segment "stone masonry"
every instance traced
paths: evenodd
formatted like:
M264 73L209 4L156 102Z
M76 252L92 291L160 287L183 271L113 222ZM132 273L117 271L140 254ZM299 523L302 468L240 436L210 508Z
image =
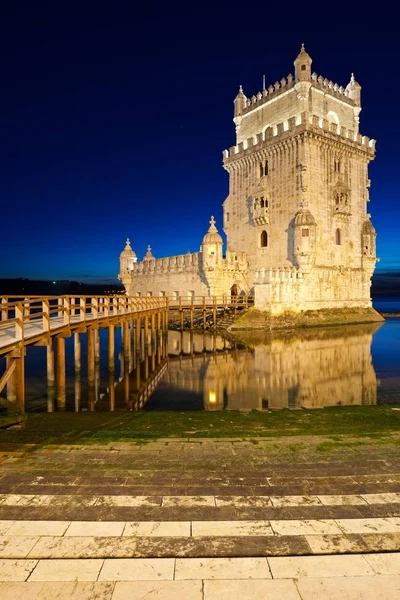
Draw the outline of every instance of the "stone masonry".
M368 164L375 156L375 140L359 134L359 117L361 109L361 87L352 75L346 89L311 71L312 60L303 45L294 63L295 75L284 78L250 98L246 97L241 87L234 101L234 121L236 128L236 145L223 153L224 167L229 174L229 194L223 205L223 225L227 238L227 252L223 257L223 241L216 228L214 218L198 252L155 260L150 248L142 261L138 261L128 242L120 257L120 277L129 295L158 295L191 297L251 293L255 295L255 306L276 315L286 312L354 307L371 308L370 285L376 262L376 234L367 211L369 192Z

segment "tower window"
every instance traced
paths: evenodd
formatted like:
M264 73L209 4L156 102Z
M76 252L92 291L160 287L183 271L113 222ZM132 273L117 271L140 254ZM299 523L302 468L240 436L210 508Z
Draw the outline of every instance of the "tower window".
M261 197L260 206L262 208L264 208L264 199L265 198Z
M264 171L264 175L267 176L269 173L269 169L268 160L266 160L265 163Z
M307 229L303 228L302 231L302 237L309 237L309 229Z
M301 70L304 71L306 70L306 65L301 65Z
M262 162L260 162L259 165L259 177L263 177L264 173L264 170Z
M341 234L341 230L338 228L335 233L335 239L336 245L339 245L339 247L342 243Z
M266 231L264 230L261 234L261 247L267 247L268 245L268 235Z

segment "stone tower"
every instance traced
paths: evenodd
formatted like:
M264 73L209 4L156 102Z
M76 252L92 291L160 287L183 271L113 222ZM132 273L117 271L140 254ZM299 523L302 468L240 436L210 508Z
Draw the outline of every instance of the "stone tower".
M247 253L249 285L254 287L257 306L278 314L287 310L296 311L329 308L370 307L370 281L376 262L374 229L367 213L369 179L368 165L375 155L375 141L359 134L359 117L361 110L361 87L352 75L346 89L311 71L312 59L303 46L294 62L295 74L282 79L250 98L246 97L241 86L234 102L234 121L236 129L236 145L224 153L224 168L229 172L229 194L224 203L224 230L227 235L227 251Z

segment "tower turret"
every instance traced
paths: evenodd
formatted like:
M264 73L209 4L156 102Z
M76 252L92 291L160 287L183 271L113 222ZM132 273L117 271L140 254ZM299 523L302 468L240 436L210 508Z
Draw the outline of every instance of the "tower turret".
M127 238L125 248L120 254L119 261L120 259L120 272L118 277L122 282L126 290L128 290L130 284L131 272L133 269L133 265L137 260L136 254L131 247L129 238Z
M143 259L143 261L148 261L152 259L154 259L154 257L151 250L151 246L149 245L148 244L146 253Z
M350 98L352 99L357 106L361 107L361 85L355 80L354 73L352 73L351 78L349 83L346 87L346 89Z
M376 232L374 227L369 219L363 222L362 233L362 250L363 262L366 259L373 259L374 263L376 260Z
M303 272L309 272L314 264L315 258L316 230L316 222L314 217L308 209L302 208L296 214L293 225L294 231L294 257L297 264Z
M235 124L236 128L236 134L239 129L241 124L243 111L245 107L247 98L243 92L242 86L240 85L238 93L234 100L234 116L233 120Z
M295 70L295 78L296 82L301 81L311 81L311 68L312 60L308 53L307 53L305 49L304 44L302 44L300 52L294 62Z
M203 239L201 248L203 263L203 268L213 268L222 264L222 253L223 241L215 225L215 220L213 216L211 216L209 230Z

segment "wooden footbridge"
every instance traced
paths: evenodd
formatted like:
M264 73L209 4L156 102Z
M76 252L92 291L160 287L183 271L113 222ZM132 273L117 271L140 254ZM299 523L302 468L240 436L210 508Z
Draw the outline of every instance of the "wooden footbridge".
M108 363L109 369L114 370L114 330L116 326L122 328L123 351L127 357L131 351L130 338L134 339L137 353L142 338L145 344L152 343L158 333L167 332L169 314L179 314L180 327L183 331L185 315L189 317L190 327L193 328L194 316L201 314L204 329L207 321L207 314L211 314L215 325L218 310L226 311L247 308L253 301L248 296L198 297L185 298L181 297L131 297L121 295L117 296L52 296L44 297L6 296L0 297L0 356L6 357L6 368L0 376L0 396L6 387L8 400L24 408L25 388L24 360L27 347L35 345L47 347L47 385L50 390L54 390L58 402L65 405L65 338L74 335L74 360L76 372L81 370L81 333L87 333L88 355L88 387L95 386L95 365L100 355L100 338L97 330L107 327L109 331Z

